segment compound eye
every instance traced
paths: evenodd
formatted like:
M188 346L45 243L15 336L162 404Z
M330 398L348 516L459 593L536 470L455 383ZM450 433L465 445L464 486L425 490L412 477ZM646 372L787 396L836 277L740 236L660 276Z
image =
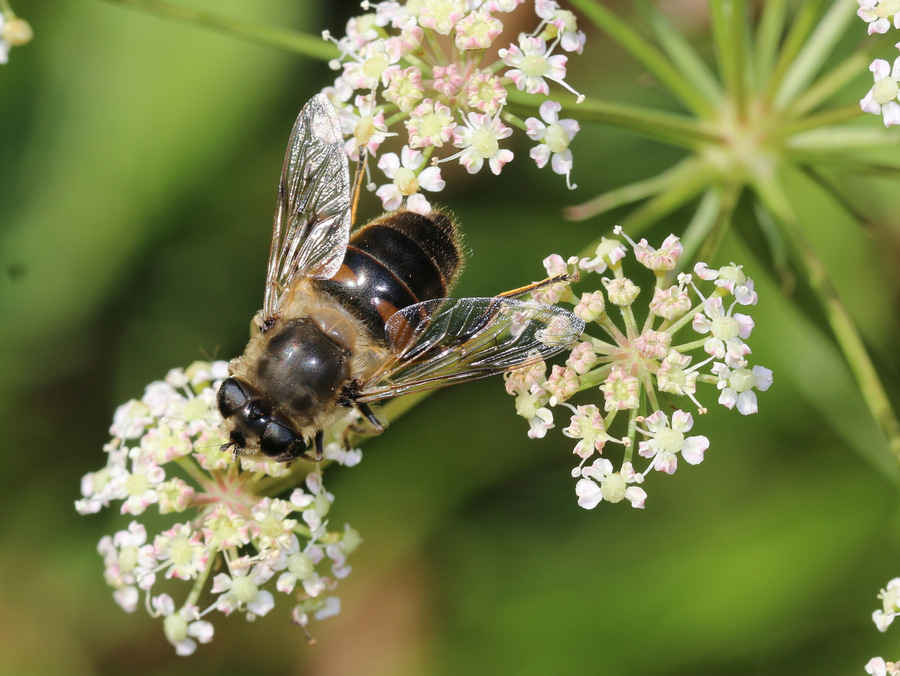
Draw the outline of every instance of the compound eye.
M260 441L260 451L270 457L283 457L287 455L298 457L304 453L307 447L302 438L282 424L272 421L266 427Z
M223 418L227 418L234 414L246 404L249 398L239 382L234 377L229 377L222 382L218 395L218 408Z

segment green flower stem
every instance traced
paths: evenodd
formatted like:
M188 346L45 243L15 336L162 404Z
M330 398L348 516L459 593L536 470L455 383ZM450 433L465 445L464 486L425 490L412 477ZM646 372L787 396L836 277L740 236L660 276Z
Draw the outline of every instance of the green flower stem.
M767 0L762 6L762 11L756 36L754 66L755 84L758 89L766 81L772 72L784 29L787 11L787 0Z
M683 253L679 260L677 269L672 273L684 271L685 267L693 261L698 260L698 251L710 237L713 231L722 227L723 217L723 202L721 190L713 187L705 192L696 211L680 238L683 248Z
M799 119L828 99L848 84L858 78L860 74L866 71L871 58L869 51L858 51L844 60L841 64L830 71L802 92L786 112L787 118Z
M759 196L777 220L823 309L830 327L856 379L865 400L883 435L896 462L900 465L900 424L868 353L852 319L829 277L826 265L818 256L803 232L790 206L787 197L772 177L758 177L755 185Z
M785 141L784 149L789 156L803 157L816 162L818 157L827 157L843 150L877 148L900 144L900 135L895 134L884 128L870 127L841 127L835 128L817 129L795 135ZM847 161L857 165L878 165L862 159L849 158ZM841 162L845 158L841 155Z
M652 199L647 201L621 221L622 226L632 238L642 234L645 229L650 226L703 192L709 185L718 179L718 171L706 163L694 158L689 162L685 162L682 166L685 170L680 180L671 184L669 188Z
M655 139L678 146L693 149L704 143L723 142L721 135L699 123L693 118L675 114L659 112L640 107L617 104L586 98L581 104L575 103L575 98L569 95L554 97L562 103L565 116L584 122L594 122L627 130L644 137ZM508 104L511 111L521 116L535 115L543 98L515 90L508 94Z
M306 539L312 539L312 533L309 527L302 522L298 521L297 525L294 526L293 531L295 533L299 536Z
M857 103L845 106L828 110L818 114L809 116L799 121L786 124L778 130L778 136L785 138L801 132L826 126L839 124L858 117L864 114Z
M208 486L210 477L200 469L194 460L191 457L183 456L176 459L176 462L182 470L192 478L199 486L203 487Z
M653 377L648 373L644 373L640 381L645 394L650 406L650 410L655 411L660 410L661 408L656 392L653 386Z
M828 12L818 21L814 32L785 72L785 76L774 98L776 108L784 108L804 91L826 61L838 42L843 36L849 23L857 20L854 9L858 6L856 0L834 0Z
M340 55L336 46L319 37L299 32L250 24L225 18L212 13L200 11L158 0L106 0L113 4L126 5L164 17L188 23L197 24L266 46L283 49L322 61L327 61L336 58Z
M721 77L729 94L729 99L736 112L738 119L743 120L746 115L746 71L747 57L745 41L746 15L745 3L741 0L714 0L709 3L713 36L715 41Z
M816 28L821 17L821 7L824 0L808 0L801 4L797 14L790 23L790 29L779 53L779 57L768 83L764 99L769 101L773 100L780 88L786 73L792 66L798 53L803 47L810 32Z
M588 372L578 377L579 385L579 391L582 391L598 387L606 380L612 368L612 364L606 364L601 367Z
M210 556L206 566L202 572L195 581L185 601L185 605L189 605L196 606L205 586L207 580L218 558L218 554Z
M672 349L674 349L685 354L689 351L703 347L706 342L707 338L699 338L697 340L682 344L673 346ZM699 312L688 313L688 316L692 319Z
M0 0L0 14L2 14L6 20L11 20L15 18L15 14L12 9L8 1L9 0Z
M792 153L791 157L797 165L804 169L816 164L821 165L832 164L845 172L894 179L900 178L900 166L866 161L839 153L824 153Z
M722 191L721 203L719 211L708 236L703 241L696 260L708 261L712 260L732 222L732 218L739 199L742 186L734 184L729 184Z
M698 91L706 99L716 105L720 104L723 94L721 86L712 73L708 66L681 32L675 29L669 21L647 0L635 0L634 4L675 67Z
M718 179L718 171L707 163L691 156L675 167L665 172L665 180L660 181L662 188L653 199L647 201L621 221L621 225L632 237L636 237L651 225L698 195L707 187ZM596 240L585 248L581 255L589 257L593 256L600 240ZM585 219L592 215L580 210L595 201L593 200L578 207L571 207L567 213L571 214L573 209L579 210L575 213ZM662 179L663 173L655 178L650 180ZM632 184L628 188L632 188L640 184ZM601 195L598 200L606 196Z
M629 52L653 73L661 82L668 89L690 110L698 115L709 116L713 111L711 104L673 65L665 56L631 27L630 23L619 17L595 0L569 0L569 4L579 10L595 25Z
M625 185L602 194L582 204L565 208L564 213L565 218L577 221L600 215L618 207L647 198L664 190L677 180L683 171L681 167L686 163L691 163L693 158L689 158L674 166L648 179ZM694 167L692 163L688 171L693 171Z
M629 412L629 417L627 431L627 437L630 441L630 445L626 446L624 455L623 462L632 462L637 445L635 442L637 430L637 425L638 409L631 409Z

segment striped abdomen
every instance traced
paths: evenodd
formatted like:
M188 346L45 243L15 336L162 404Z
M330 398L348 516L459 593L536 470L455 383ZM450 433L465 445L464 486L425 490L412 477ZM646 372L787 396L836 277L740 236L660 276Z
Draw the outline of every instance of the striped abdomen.
M384 217L363 227L352 236L341 269L330 279L319 282L320 288L333 297L343 306L367 325L375 336L384 337L384 324L396 311L421 301L447 296L459 272L462 261L455 224L441 212L431 212L425 215L403 210Z

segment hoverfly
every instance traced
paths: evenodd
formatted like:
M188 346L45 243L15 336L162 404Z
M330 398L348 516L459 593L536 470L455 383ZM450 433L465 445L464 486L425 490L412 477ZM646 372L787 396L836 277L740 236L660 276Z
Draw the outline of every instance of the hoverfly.
M547 358L576 342L585 323L570 312L539 302L512 298L534 289L535 285L489 298L447 298L463 262L456 224L439 210L423 214L403 210L389 213L351 233L353 205L348 162L337 114L329 100L319 93L303 107L292 130L280 179L263 306L255 321L257 329L241 357L234 360L217 396L228 442L221 449L281 462L302 458L319 461L324 457L323 432L355 408L378 433L385 429L368 404L388 398L497 374Z

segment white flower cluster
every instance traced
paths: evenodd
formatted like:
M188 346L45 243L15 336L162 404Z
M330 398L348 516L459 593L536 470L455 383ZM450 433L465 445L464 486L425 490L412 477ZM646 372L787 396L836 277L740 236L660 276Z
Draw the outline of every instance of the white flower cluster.
M185 370L172 369L163 381L149 384L143 397L120 406L114 416L106 466L82 478L82 498L75 503L80 514L91 514L120 501L120 513L137 517L124 529L102 538L98 546L115 601L128 613L137 610L143 591L145 608L152 616L162 618L165 635L179 655L189 655L214 636L209 614L241 612L250 620L268 613L277 601L271 589L291 599L293 620L305 630L312 616L319 620L340 612L339 598L330 595L337 583L351 572L346 558L360 542L358 533L348 526L338 531L329 530L327 517L334 497L324 489L320 469L306 475L304 488L296 488L285 498L276 497L291 486L292 473L284 464L233 458L222 450L221 419L216 409L216 395L221 380L227 376L227 362L197 362ZM151 537L139 517L154 512L172 516L174 523ZM180 606L158 584L167 579L189 582ZM349 466L360 461L360 451L345 451L330 443L327 456ZM211 575L213 601L203 610L197 604Z
M892 63L882 59L875 59L868 68L873 73L874 85L860 102L861 109L866 112L882 116L885 127L900 124L900 103L897 98L900 94L900 55ZM900 30L900 0L858 0L859 8L857 12L858 16L868 23L868 34L885 34L892 26ZM895 45L900 50L900 42Z
M639 318L632 308L642 289L623 273L623 262L629 251L624 241L603 238L593 258L564 260L556 254L543 261L550 276L566 275L573 282L585 273L609 273L601 279L602 288L575 295L568 281L556 283L533 294L537 299L548 303L567 302L575 306L574 313L602 332L602 336L587 335L573 349L565 365L555 365L548 376L544 362L506 375L506 391L515 396L517 413L529 421L531 438L543 437L554 424L553 407L566 406L572 413L563 435L578 440L572 452L581 459L573 473L579 505L591 510L603 500L610 502L628 501L635 507L643 507L647 494L641 486L650 470L674 474L680 457L689 464L701 463L710 441L703 435L688 436L694 425L693 414L677 408L669 416L662 395L686 397L700 415L707 411L697 397L697 383L709 383L719 390L718 403L745 415L757 412L757 391L767 390L773 381L771 370L748 362L751 351L747 341L754 326L753 320L736 309L757 304L753 282L734 264L717 269L698 263L693 274L673 274L683 250L679 238L670 235L658 250L643 240L635 242L616 229L630 245L637 262L652 271L656 279L645 318ZM596 388L602 393L602 402L574 406L567 401L579 392ZM618 469L602 454L608 441L623 446L623 460ZM609 432L616 418L627 417L627 434L615 438ZM643 471L635 469L634 449L646 461ZM694 276L711 287L705 294L693 283ZM693 334L680 339L683 330Z
M359 159L361 148L374 157L388 137L399 136L403 147L380 156L377 165L389 180L375 189L387 211L405 207L423 213L431 208L421 191L438 192L445 187L438 163L456 160L472 174L486 166L496 175L514 155L500 144L514 132L504 121L523 129L536 144L530 154L540 168L548 164L570 184L572 157L569 145L580 126L572 119L559 119L561 104L547 99L540 108L540 118L519 119L505 110L510 86L530 94L549 96L551 83L574 92L565 81L568 56L555 51L582 53L585 39L572 12L561 9L556 0L534 0L533 5L537 20L536 28L502 49L503 18L525 0L423 0L366 2L361 7L369 12L349 20L345 37L335 41L326 31L324 37L336 43L342 54L330 66L342 72L326 93L339 111L349 157ZM405 128L398 133L389 130L402 124Z

